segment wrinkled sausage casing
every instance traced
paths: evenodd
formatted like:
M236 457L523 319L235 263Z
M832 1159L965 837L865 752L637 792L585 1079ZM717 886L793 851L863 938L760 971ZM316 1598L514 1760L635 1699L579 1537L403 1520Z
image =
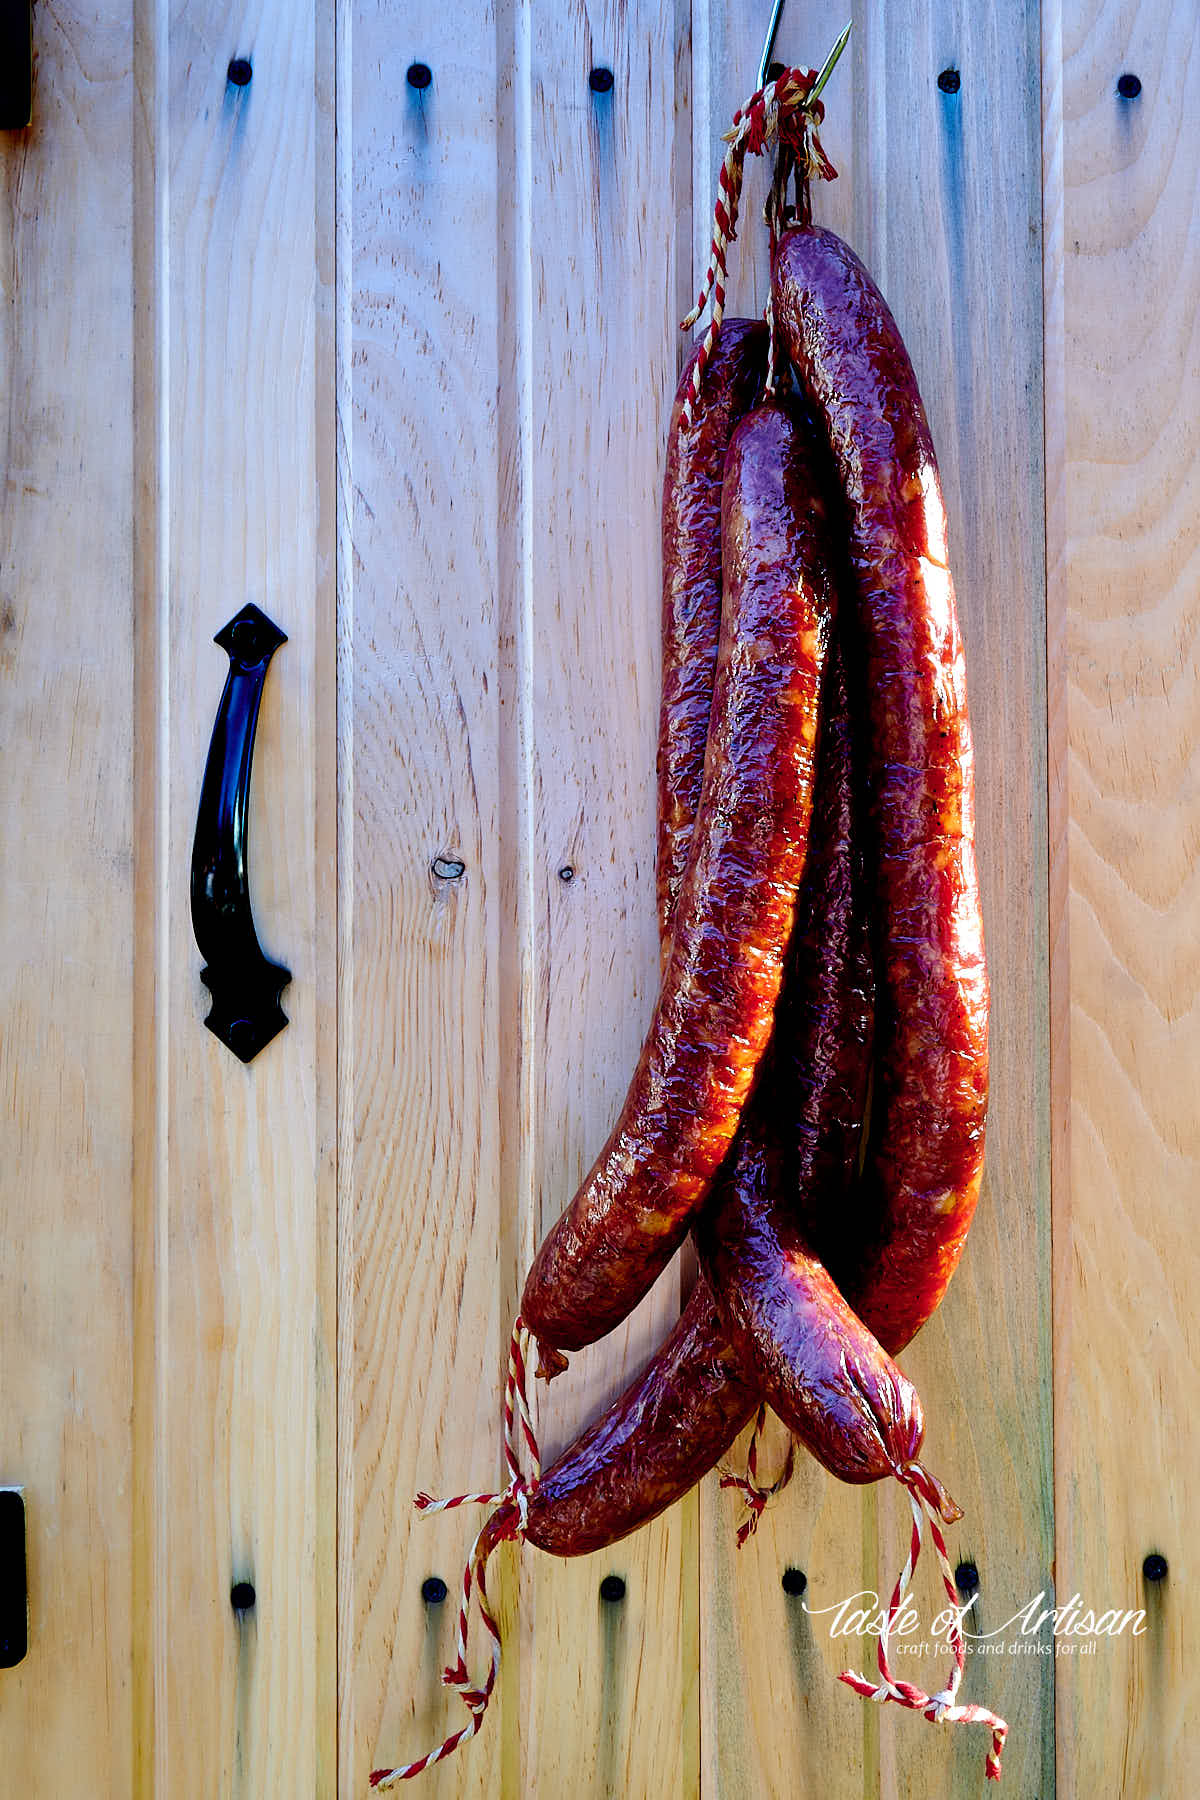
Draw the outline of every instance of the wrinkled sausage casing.
M758 1403L758 1395L741 1373L719 1321L711 1295L701 1281L671 1335L643 1374L557 1459L528 1498L527 1540L559 1557L584 1554L613 1543L659 1515L707 1474L746 1424Z
M852 738L840 644L828 661L815 803L807 863L774 1036L737 1138L694 1231L702 1266L740 1365L786 1425L831 1473L851 1483L879 1480L918 1455L923 1435L923 1414L915 1389L849 1307L810 1244L805 1220L846 1209L855 1186L872 1046L873 976L854 789Z
M542 1373L553 1374L565 1364L558 1352L594 1342L625 1318L673 1255L727 1151L771 1030L807 843L817 732L817 694L830 630L832 591L824 554L824 504L810 471L810 449L801 418L789 403L760 406L739 425L729 448L723 502L724 612L705 772L692 850L675 917L672 951L649 1030L620 1118L582 1188L542 1244L526 1282L520 1312L539 1342Z
M831 1265L856 1312L890 1352L902 1348L936 1308L962 1251L981 1181L987 1092L988 987L974 849L973 762L962 646L948 561L945 514L930 435L909 359L892 316L865 268L849 247L829 231L798 228L784 234L774 258L772 288L777 321L800 383L827 434L845 504L855 631L866 714L867 788L873 850L878 992L877 1072L860 1242L830 1248Z
M688 425L682 411L702 345L697 344L683 371L671 413L662 498L662 693L657 761L658 803L657 896L663 963L670 957L670 921L688 860L699 803L715 679L721 623L721 488L726 454L734 427L756 402L766 375L767 331L763 322L728 318L715 345L693 422Z
M681 403L699 347L684 370L669 427L662 508L663 594L663 701L659 748L658 897L664 956L669 954L670 928L697 813L716 672L721 612L721 487L726 452L735 425L755 401L765 372L766 330L759 322L731 320L717 351L692 426L684 422ZM674 1330L647 1366L610 1407L556 1459L528 1500L528 1540L549 1553L568 1556L605 1548L659 1515L709 1472L744 1427L757 1404L720 1328L711 1294L701 1278Z
M864 866L861 779L848 694L844 645L839 639L830 655L822 714L819 764L810 844L773 1043L773 1086L761 1105L773 1107L774 1131L791 1157L786 1208L814 1245L818 1228L853 1211L874 1044L875 990L869 897Z
M787 1182L786 1157L777 1139L749 1131L737 1140L713 1225L698 1228L702 1264L713 1290L720 1292L720 1315L740 1365L784 1423L832 1474L849 1483L871 1482L893 1474L920 1452L925 1422L916 1389L849 1307L828 1272L779 1203Z

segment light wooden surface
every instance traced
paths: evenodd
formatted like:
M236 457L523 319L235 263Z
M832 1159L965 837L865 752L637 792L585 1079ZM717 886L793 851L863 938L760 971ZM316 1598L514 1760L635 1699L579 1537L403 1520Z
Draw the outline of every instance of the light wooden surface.
M332 1041L318 1044L317 1019L335 998L331 904L335 825L332 771L332 359L320 288L329 217L314 176L329 117L318 92L316 23L269 17L251 88L226 85L232 35L251 27L211 8L170 22L165 12L64 8L39 16L34 126L4 143L5 669L4 1089L8 1105L0 1314L1 1478L25 1484L29 1507L31 1653L0 1693L2 1785L15 1795L298 1795L332 1790L335 1735ZM285 998L291 1024L263 1061L246 1070L199 1024L207 1007L188 915L188 873L201 769L228 662L210 638L251 597L289 632L267 684L256 762L252 875L259 931L297 975ZM252 1582L258 1603L239 1623L229 1603L234 1581Z
M184 1796L305 1795L333 1785L336 1735L334 1592L334 1044L326 1024L335 1000L332 356L328 325L332 207L315 171L329 160L329 30L314 15L195 6L145 19L138 73L152 107L139 143L139 474L143 484L137 622L147 690L138 721L141 925L156 968L139 1017L139 1074L147 1089L138 1146L139 1518L138 1738L144 1791ZM288 1028L247 1068L198 1023L208 1008L189 917L188 874L200 779L228 661L212 634L252 599L288 633L265 682L251 788L251 894L261 943L294 974L282 997ZM226 78L231 55L250 59L253 79L241 88ZM229 1595L237 1581L254 1586L254 1608L235 1613Z
M0 370L7 415L0 511L0 720L5 748L0 944L6 1147L0 1240L0 1481L25 1484L30 1507L31 1656L0 1676L0 1786L26 1796L357 1796L373 1765L419 1755L466 1716L440 1684L473 1515L416 1518L410 1496L496 1485L506 1335L529 1257L609 1130L655 997L653 756L658 687L658 494L666 413L706 247L720 133L753 79L767 6L506 0L495 10L361 4L224 12L144 3L36 12L35 126L0 143ZM1200 1478L1188 1228L1197 1161L1195 677L1197 458L1197 23L1184 4L886 8L869 0L829 91L825 145L842 174L815 206L866 257L899 319L925 393L949 509L978 755L980 855L994 996L988 1174L970 1247L943 1309L904 1357L929 1413L928 1456L967 1512L950 1552L979 1568L983 1632L1035 1599L1147 1610L1146 1630L1077 1654L973 1657L965 1691L1009 1716L1004 1793L1174 1796L1195 1724L1187 1499ZM908 1529L896 1494L848 1490L807 1465L739 1554L736 1501L711 1478L668 1518L607 1554L570 1563L505 1549L492 1578L507 1642L485 1734L421 1785L441 1796L959 1797L982 1792L983 1737L861 1704L833 1676L871 1661L871 1640L830 1638L826 1606L893 1582ZM211 634L251 598L289 633L267 679L252 794L253 905L265 947L292 967L287 1029L247 1070L207 1033L186 892L199 779L226 663ZM549 1455L640 1367L677 1312L687 1263L540 1400ZM763 304L760 169L748 175L730 311ZM777 53L818 62L846 15L791 0ZM239 1621L228 1598L237 1579L259 1596ZM249 86L226 82L231 56L252 60Z
M1200 531L1200 333L1198 329L1200 28L1194 6L1161 4L1150 19L1134 7L1065 9L1052 23L1058 58L1047 67L1047 428L1055 905L1055 1533L1059 1598L1146 1610L1146 1635L1102 1644L1095 1658L1060 1662L1057 1687L1059 1792L1170 1795L1184 1788L1196 1723L1194 1497L1200 1477L1200 1442L1193 1401L1200 1372L1192 1233L1200 1155L1196 1101L1200 1045L1200 937L1196 865L1200 828L1196 630ZM1115 90L1122 71L1139 76L1141 95L1123 100ZM1166 1580L1143 1579L1146 1554L1166 1557Z
M346 551L339 572L340 751L339 888L342 999L340 1039L339 1503L341 1792L364 1793L371 1768L420 1754L466 1718L438 1678L452 1656L454 1601L426 1608L422 1580L439 1572L457 1596L471 1515L421 1521L411 1507L414 1493L488 1489L500 1484L499 1415L507 1295L501 1290L501 887L497 768L500 751L497 397L500 381L496 280L497 72L495 34L466 33L446 9L427 4L405 17L386 4L356 7L344 23L339 154L339 457ZM500 1728L485 1755L432 1771L426 1787L435 1796L499 1794ZM403 84L403 71L419 52L439 73L423 97ZM515 1701L515 1679L493 1718Z
M0 514L0 842L0 1084L4 1113L0 1215L0 1483L26 1488L30 1625L28 1660L0 1674L0 1784L12 1794L129 1793L134 1759L128 1723L134 1618L131 1611L130 1416L134 1267L130 1185L134 1108L134 519L131 19L121 0L83 15L69 6L39 17L40 126L0 136L0 383L4 412Z
M676 179L688 147L675 102L676 16L658 0L603 0L597 5L533 9L529 56L515 59L514 83L528 82L528 185L517 178L503 226L517 283L529 278L534 303L525 317L506 305L515 376L512 402L531 426L511 521L525 549L512 695L528 720L529 835L506 839L512 881L528 889L532 1099L535 1158L518 1230L522 1275L535 1245L584 1177L623 1098L656 994L653 761L657 726L659 569L655 525L663 428L675 381ZM523 1558L520 1604L523 1690L517 1791L548 1800L573 1791L653 1794L684 1789L697 1746L684 1727L682 1673L690 1647L679 1636L687 1520L677 1513L608 1553L563 1564L535 1554ZM678 1314L678 1270L672 1270L612 1340L579 1355L541 1402L546 1454L555 1455L649 1356ZM625 1601L606 1605L598 1586L610 1571L625 1578ZM612 92L592 92L587 74L596 65L612 69ZM594 1721L589 1733L565 1725L583 1714Z

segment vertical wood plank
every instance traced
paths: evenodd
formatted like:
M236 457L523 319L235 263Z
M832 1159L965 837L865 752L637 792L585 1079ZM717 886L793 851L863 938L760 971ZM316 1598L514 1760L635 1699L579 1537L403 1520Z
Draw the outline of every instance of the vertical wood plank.
M152 205L138 227L157 236L147 275L158 343L157 431L144 442L142 476L157 519L157 554L145 573L143 622L158 661L157 715L138 721L163 827L153 874L157 965L148 1056L153 1066L151 1189L145 1223L155 1373L140 1389L152 1411L153 1460L138 1473L155 1491L141 1592L154 1607L154 1764L145 1791L187 1796L332 1793L336 1702L326 1547L333 1436L331 1177L333 1140L327 1040L319 1034L318 998L329 1001L334 948L329 810L318 801L333 698L328 334L318 284L330 221L316 178L328 161L328 115L320 112L318 56L330 54L315 12L154 10L144 22L153 146ZM207 1002L190 925L187 881L200 780L227 661L211 637L248 599L256 602L289 634L267 677L255 755L251 813L251 894L263 947L294 972L283 999L290 1025L247 1067L202 1027ZM233 1584L253 1586L254 1606L234 1612ZM252 65L248 83L226 79L232 57Z
M676 237L680 190L689 175L686 95L677 91L675 7L599 3L532 8L527 52L517 40L517 78L530 82L529 192L517 198L534 294L523 374L533 433L521 500L526 523L533 830L528 874L533 928L536 1185L519 1233L526 1259L590 1168L624 1097L657 993L654 767L659 685L657 528L665 425L677 367ZM685 1669L695 1650L681 1635L685 1584L696 1581L688 1513L679 1510L607 1553L561 1563L530 1551L523 1560L520 1606L527 1702L514 1793L551 1796L579 1790L598 1795L682 1793L696 1757L685 1720ZM673 1266L624 1327L581 1355L541 1399L546 1452L553 1455L629 1381L678 1317L678 1268ZM604 1602L599 1583L610 1572L625 1580L624 1600Z
M875 274L902 328L927 403L948 505L976 734L980 860L993 987L992 1081L986 1185L970 1247L942 1310L903 1358L931 1416L926 1453L968 1511L952 1552L978 1565L983 1586L980 1629L993 1627L1050 1583L1051 1534L1046 915L1038 132L1038 17L1024 1L974 17L933 4L891 19L879 8L856 9L851 55L828 89L824 141L841 178L815 195L815 216L845 235ZM783 1774L803 1791L905 1793L977 1791L984 1748L977 1731L931 1732L921 1721L871 1709L855 1718L853 1697L829 1686L838 1669L872 1653L870 1640L829 1640L827 1623L785 1605L778 1582L789 1559L809 1576L805 1602L816 1610L860 1588L889 1591L906 1539L905 1511L891 1492L853 1496L814 1471L760 1532L753 1589L729 1562L714 1509L703 1551L717 1603L707 1645L705 1777L729 1793L776 1791ZM1047 1793L1052 1776L1052 1676L1045 1658L1003 1658L969 1664L969 1693L1006 1713L1014 1727L1007 1774L1019 1792ZM801 6L788 12L778 48L781 61L819 64L839 22ZM712 96L737 60L754 71L758 21L735 41L731 25L709 26ZM728 1630L725 1611L754 1620L769 1596L771 1631ZM764 292L765 252L755 279L739 273L736 306ZM797 1684L807 1713L789 1745L778 1722L795 1716ZM960 71L960 91L943 94L935 78L947 66ZM932 1581L922 1591L928 1619L942 1604ZM748 192L740 250L744 266L751 230ZM775 1727L764 1735L751 1729L756 1707ZM726 115L742 96L741 83L727 94Z
M0 1247L0 1482L26 1488L30 1629L27 1660L0 1673L3 1785L10 1793L131 1792L131 1411L134 852L132 801L134 664L133 551L132 31L128 8L120 3L38 10L34 126L0 135L0 384L5 410L0 497L0 739L5 749L0 824L5 866L0 888L0 1077L4 1122Z
M353 347L344 365L343 488L353 547L343 574L343 754L351 774L342 811L343 984L355 1007L344 1023L343 1204L348 1225L343 1275L343 1578L352 1590L343 1699L344 1781L429 1748L462 1717L436 1684L453 1639L452 1606L426 1625L418 1596L423 1574L440 1572L454 1590L472 1525L463 1513L412 1525L409 1497L417 1483L448 1492L497 1482L500 1353L532 1246L575 1187L624 1089L654 996L653 745L658 693L656 512L661 440L675 363L673 274L675 17L545 11L517 3L500 11L495 45L431 10L402 28L365 8L353 11L353 215L343 298ZM483 1740L425 1780L447 1792L655 1792L678 1787L681 1743L680 1541L676 1522L620 1555L628 1600L605 1612L596 1592L605 1566L498 1561L495 1581L508 1624L501 1692ZM628 1330L575 1368L544 1409L548 1455L623 1382L678 1311L673 1277ZM419 60L432 81L401 98L403 129L395 127L397 74ZM443 1046L422 1080L403 1060L407 1043ZM465 865L453 882L428 874L439 853ZM599 65L615 75L607 93L587 84ZM643 1697L651 1680L661 1704L650 1727ZM406 1392L393 1371L411 1365L421 1378ZM500 293L479 284L498 264ZM396 1227L417 1214L425 1233Z
M976 1565L982 1587L971 1627L989 1633L1053 1584L1049 1192L1047 850L1046 816L1039 12L1026 0L977 14L935 3L916 21L873 15L865 35L866 85L874 100L865 161L874 178L858 194L869 210L860 247L879 276L911 351L929 414L944 485L965 643L977 765L977 838L992 990L988 1148L983 1194L968 1250L941 1311L904 1356L930 1411L927 1455L966 1510L951 1555ZM1010 1720L1006 1777L1019 1793L1046 1794L1053 1786L1053 1658L1013 1653L971 1659L964 1690ZM911 1718L896 1717L881 1745L881 1774L901 1791L977 1792L983 1789L981 1728L936 1733ZM888 1582L907 1529L895 1504L878 1552ZM957 92L937 86L945 69L959 72ZM930 1605L940 1606L940 1590L929 1582Z
M502 1365L499 1016L501 887L498 821L497 80L495 21L428 4L405 9L367 3L341 9L339 141L339 473L343 558L339 573L341 1022L340 1054L340 1372L341 1788L363 1794L370 1769L417 1758L466 1721L462 1704L438 1679L451 1660L464 1557L481 1518L473 1509L419 1519L411 1504L418 1487L442 1495L499 1486ZM509 1642L500 1690L482 1738L421 1778L429 1796L497 1795L503 1713L520 1694L516 1648ZM450 1594L440 1605L421 1599L425 1578L440 1575ZM425 87L405 80L416 62L431 74ZM471 1667L483 1669L486 1653L476 1639Z
M1198 960L1195 850L1200 823L1195 636L1200 475L1197 206L1200 45L1195 8L1165 0L1148 7L1047 7L1045 37L1048 361L1055 378L1048 391L1054 794L1057 855L1055 987L1055 1269L1057 1572L1060 1604L1079 1594L1083 1609L1145 1609L1143 1633L1099 1639L1093 1655L1058 1659L1060 1792L1168 1793L1183 1779L1196 1687L1185 1665L1197 1632L1189 1506L1200 1472L1200 1443L1192 1407L1200 1350L1192 1297L1194 1199L1200 1147L1195 1114ZM1166 1580L1144 1579L1147 1554L1166 1558ZM1137 96L1122 97L1116 82L1130 73L1141 82Z

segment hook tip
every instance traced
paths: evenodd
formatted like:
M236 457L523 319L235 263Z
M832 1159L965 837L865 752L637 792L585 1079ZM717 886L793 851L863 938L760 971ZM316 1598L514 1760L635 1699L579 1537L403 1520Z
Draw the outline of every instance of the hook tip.
M771 16L757 73L756 91L761 90L766 84L772 53L780 21L786 0L774 0Z

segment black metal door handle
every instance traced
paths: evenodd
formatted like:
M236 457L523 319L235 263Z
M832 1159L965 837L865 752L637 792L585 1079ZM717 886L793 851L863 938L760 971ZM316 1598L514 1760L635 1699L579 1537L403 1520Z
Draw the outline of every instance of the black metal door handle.
M246 1064L288 1023L278 997L291 978L290 971L270 961L260 947L251 912L247 866L248 804L254 740L262 692L270 659L287 636L257 607L249 603L213 639L229 654L229 670L213 728L199 804L191 868L191 906L195 938L207 965L200 976L212 995L212 1006L204 1023Z
M18 130L31 124L32 91L32 17L31 0L0 0L0 130Z
M28 1652L28 1610L25 1507L23 1491L19 1488L2 1488L0 1492L0 1668L16 1667Z

